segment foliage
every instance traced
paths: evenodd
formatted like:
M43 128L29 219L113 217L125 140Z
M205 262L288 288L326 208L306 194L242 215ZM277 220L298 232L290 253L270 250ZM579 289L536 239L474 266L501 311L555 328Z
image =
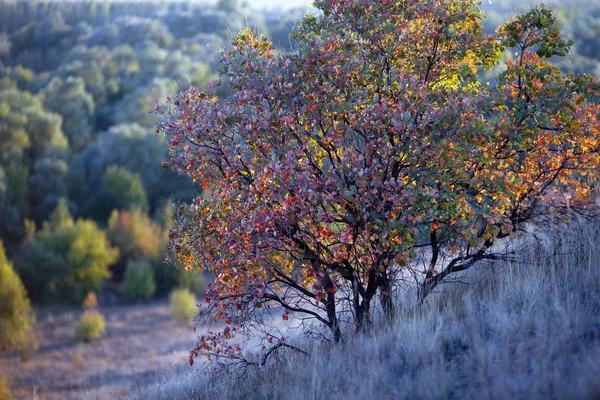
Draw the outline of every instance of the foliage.
M170 298L171 310L174 317L179 320L183 322L189 322L192 317L197 314L198 310L196 303L196 299L193 293L186 289L177 289L172 291L169 297Z
M30 341L30 331L35 321L27 294L23 284L11 265L6 258L4 248L2 242L0 242L0 350L11 349L21 349L26 347ZM2 393L0 389L0 398Z
M166 262L162 262L154 267L154 274L157 285L157 295L168 295L173 289L180 288L186 289L199 296L204 296L208 279L203 271L197 269L193 270L187 270L179 264L173 264Z
M83 301L82 306L85 309L93 309L97 307L98 303L97 297L95 293L94 292L90 292Z
M128 296L135 300L146 300L152 297L156 290L156 284L154 280L154 273L151 264L144 262L129 260L127 264L123 285L125 291Z
M11 162L21 162L27 166L32 166L34 161L43 155L45 151L53 147L58 148L63 148L67 146L67 141L61 129L61 119L59 115L47 112L42 106L40 101L29 93L13 89L0 91L0 163L6 165Z
M0 377L0 400L11 400L12 398L12 394L11 390L10 385L7 379L3 377Z
M96 311L87 310L89 311L85 311L78 322L75 327L75 336L79 341L88 342L97 339L104 332L105 328L105 322L104 318L102 314Z
M44 104L47 109L62 116L62 130L67 137L71 148L75 151L81 150L86 143L90 141L92 130L91 124L95 109L94 99L85 89L85 83L83 79L79 77L70 77L63 81L60 77L54 77L44 89L41 95L44 100Z
M125 169L117 167L110 167L107 171L102 180L102 186L103 190L107 195L107 200L116 210L132 210L136 208L143 209L147 209L147 199L144 187L138 175L130 172Z
M216 81L203 91L192 88L169 99L158 111L164 116L158 128L167 134L171 167L206 185L207 194L177 208L169 245L184 266L210 269L217 278L207 297L203 321L223 320L240 330L263 322L262 309L301 319L303 330L322 338L324 326L330 340L341 342L347 329L368 330L378 308L389 321L395 314L393 293L405 276L424 274L419 292L421 301L447 276L469 268L481 260L498 259L505 253L497 248L529 223L554 224L576 213L595 212L595 188L587 183L598 175L599 126L598 83L588 75L563 74L547 60L567 53L572 43L561 38L557 18L542 6L506 22L495 35L483 35L481 11L474 0L431 1L425 0L369 2L317 0L322 17L307 16L294 35L300 49L294 54L276 55L268 41L246 30L233 41L233 49L224 53L220 70L235 92L231 99L215 98ZM227 344L234 331L228 326L222 332L202 337L191 355L210 354L239 361L245 359L242 350ZM495 67L507 49L517 53L515 61L507 60L494 89L478 82L478 69ZM284 336L269 337L282 343Z
M64 301L81 304L88 292L98 290L105 279L111 277L108 267L118 259L119 254L118 250L110 246L105 234L93 221L81 219L73 220L65 202L61 202L44 225L43 229L36 233L33 242L29 244L17 261L17 269L32 299L39 302L59 303Z
M115 246L119 248L122 259L133 259L154 262L158 261L164 253L164 243L162 229L159 225L151 220L146 213L139 209L134 209L131 211L118 211L114 210L109 219L107 233L110 240Z
M162 99L175 90L175 85L171 80L164 78L160 78L152 81L148 86L140 88L126 95L121 102L114 120L117 124L124 123L136 123L142 126L151 127L156 123L156 116L150 112L155 108L158 98Z
M33 216L36 221L44 221L52 211L56 208L60 201L66 198L68 194L67 180L68 174L68 165L64 160L51 157L50 156L37 160L29 177L29 200L30 208L34 210Z

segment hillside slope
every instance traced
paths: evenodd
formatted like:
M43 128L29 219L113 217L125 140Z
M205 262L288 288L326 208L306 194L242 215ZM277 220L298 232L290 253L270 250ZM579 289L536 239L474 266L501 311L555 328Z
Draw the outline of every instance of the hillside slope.
M165 377L143 393L135 393L134 398L155 399L467 399L600 399L600 252L596 244L600 238L600 224L570 224L568 231L546 235L543 243L533 243L523 251L519 262L497 264L481 267L467 278L471 283L446 285L444 292L429 299L426 306L417 311L411 306L405 307L394 326L369 336L360 336L340 347L316 345L310 349L311 357L291 357L269 368L247 370L245 374L222 375L211 379L196 373Z

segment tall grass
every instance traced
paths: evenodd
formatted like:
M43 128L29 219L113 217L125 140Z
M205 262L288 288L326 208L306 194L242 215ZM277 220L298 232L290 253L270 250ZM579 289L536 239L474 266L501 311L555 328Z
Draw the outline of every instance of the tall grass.
M340 346L312 345L309 356L291 356L272 366L248 369L244 374L231 374L208 378L198 373L167 377L133 397L147 399L287 399L292 400L327 399L600 399L600 247L600 224L573 223L564 231L544 235L543 243L532 241L520 251L519 261L488 264L468 272L461 280L471 282L445 285L421 307L405 303L392 327L382 328L372 334L355 337Z

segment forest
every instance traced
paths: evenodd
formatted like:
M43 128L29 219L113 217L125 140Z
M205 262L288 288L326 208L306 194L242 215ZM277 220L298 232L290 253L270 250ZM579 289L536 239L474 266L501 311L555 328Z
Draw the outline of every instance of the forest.
M161 107L191 87L201 89L220 79L214 90L216 104L232 98L236 90L224 76L222 54L231 50L234 37L248 26L272 42L274 55L296 54L300 44L290 36L306 13L306 9L259 11L238 0L219 0L213 4L191 1L8 1L0 2L0 268L0 302L14 304L10 310L0 309L0 349L35 357L38 345L28 332L35 324L35 315L50 310L73 307L93 316L97 307L139 305L167 298L174 293L204 298L206 284L213 280L213 274L184 268L185 260L171 256L174 246L167 246L180 206L206 193L208 183L188 177L169 162L169 151L163 129L159 129ZM569 52L549 59L564 73L576 72L600 79L600 4L592 0L547 0L546 6L554 10L561 27L561 36L573 40ZM485 1L480 5L487 18L481 21L485 34L491 34L510 17L527 11L539 2L510 0ZM492 71L477 71L481 84L494 88L504 64L498 64ZM517 60L518 54L505 51L503 60ZM0 370L0 400L2 396L2 374Z

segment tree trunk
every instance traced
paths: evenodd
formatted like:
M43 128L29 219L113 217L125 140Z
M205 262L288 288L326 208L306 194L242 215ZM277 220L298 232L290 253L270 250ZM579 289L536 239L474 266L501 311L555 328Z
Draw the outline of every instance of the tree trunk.
M357 332L364 332L368 331L372 324L370 316L370 308L371 298L363 297L362 301L359 305L357 310Z
M326 272L323 280L323 286L327 294L325 306L330 328L332 330L334 342L337 343L341 343L343 339L337 316L336 309L335 296L335 292L329 290L334 288L332 280Z
M381 291L382 291L381 302L385 317L387 322L389 323L393 321L395 316L395 310L392 295L392 286L389 278L385 274L382 278Z

